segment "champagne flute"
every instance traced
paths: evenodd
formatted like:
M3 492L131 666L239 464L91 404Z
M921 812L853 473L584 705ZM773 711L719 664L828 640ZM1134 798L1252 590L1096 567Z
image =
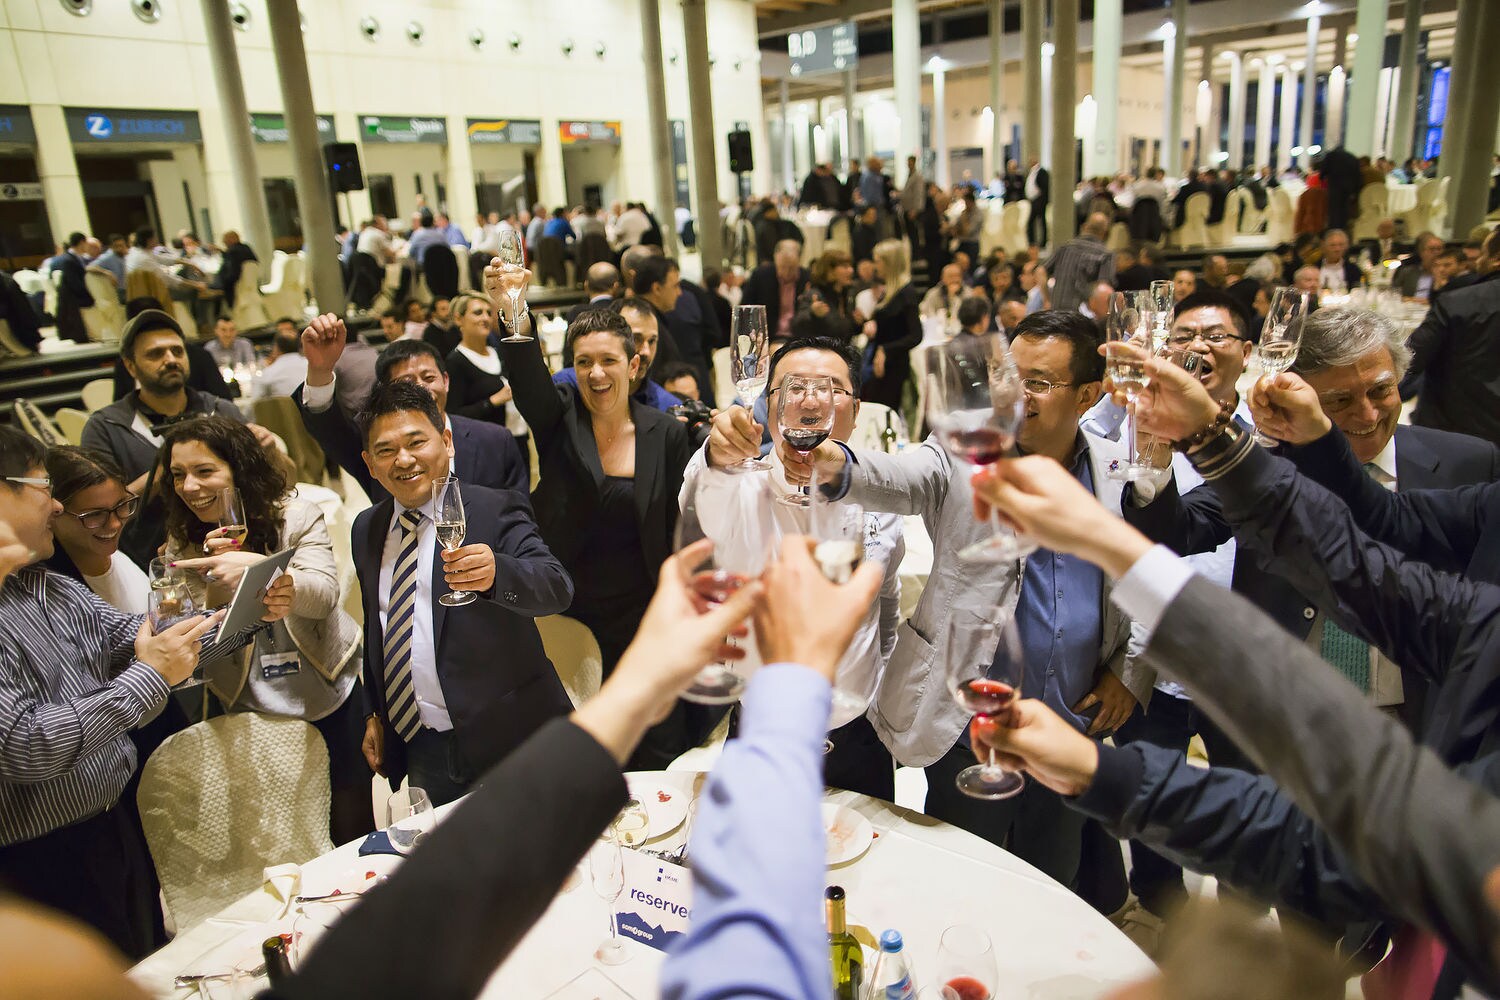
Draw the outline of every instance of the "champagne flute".
M976 336L965 336L925 348L927 418L939 442L951 456L976 468L999 461L1013 446L1024 418L1025 386L1011 358L1006 338L997 332ZM1015 561L1036 548L1001 523L997 513L991 512L992 535L959 551L960 559L977 564Z
M610 829L615 838L626 847L634 848L643 844L649 839L650 833L649 815L643 803L632 795L612 822Z
M787 374L775 392L777 422L783 440L804 458L828 438L832 431L834 419L834 386L831 376L804 376ZM792 492L778 495L778 501L791 506L806 507L811 504L809 488L803 487Z
M1308 293L1298 291L1289 286L1277 289L1273 296L1257 348L1263 377L1273 377L1288 369L1296 360L1309 303ZM1264 447L1273 447L1281 443L1257 430L1254 439Z
M742 482L718 470L704 469L694 481L681 508L676 528L675 547L684 581L701 613L728 600L737 590L760 575L769 560L773 536L770 490L764 479L745 489ZM701 704L728 704L736 701L746 685L746 677L729 664L717 663L704 667L680 697ZM713 542L713 548L693 560L682 556L686 549L705 538Z
M392 794L388 801L391 821L386 831L393 849L403 855L409 854L419 843L422 838L431 833L435 826L435 817L431 800L423 788L412 786Z
M239 490L230 486L218 492L218 525L224 537L230 538L243 546L248 533L248 524L245 506Z
M998 979L998 969L994 949L990 938L981 928L966 923L947 927L941 935L937 958L937 977L955 1000L992 1000Z
M769 332L765 307L761 305L735 306L731 322L730 351L731 375L739 403L752 412L756 401L764 391L769 375L770 355ZM729 467L728 472L768 471L772 466L762 459L749 458Z
M1014 619L1000 625L972 611L958 610L948 624L945 656L946 682L950 693L961 707L975 714L975 718L996 718L1003 723L1020 695L1024 669L1022 650ZM1019 793L1025 784L1021 774L1005 770L997 761L994 750L988 750L984 760L959 772L955 779L956 786L964 794L977 799L1003 799Z
M1169 280L1156 280L1151 282L1147 293L1151 302L1151 312L1154 323L1153 336L1155 343L1159 345L1165 342L1170 328L1175 308L1175 298L1173 282Z
M618 965L629 959L629 952L625 950L619 936L616 904L625 887L623 850L619 841L606 830L604 839L598 841L590 848L588 859L591 882L594 892L607 903L610 920L610 936L597 949L594 957L604 965Z
M458 479L452 476L435 480L434 489L439 492L436 507L436 525L437 537L445 551L453 551L463 546L466 530L466 518ZM477 598L472 591L449 591L438 599L444 606L455 607L473 602Z
M837 585L847 584L865 558L865 538L872 531L863 506L847 501L829 501L819 490L813 489L809 520L814 546L813 556L824 576ZM868 683L872 680L863 669L856 669L851 677L845 677L846 663L842 663L834 681L830 710L830 727L834 728L866 712L872 693ZM833 742L825 738L824 753L832 751ZM854 679L864 683L857 687L852 683Z
M519 327L521 310L520 297L525 278L523 273L526 266L524 242L520 233L507 227L500 232L496 258L500 264L500 283L510 298L512 305L512 331L501 340L510 343L522 343L534 341L534 336L521 334Z
M1105 322L1107 374L1117 389L1125 393L1127 400L1127 418L1125 428L1129 459L1127 463L1111 467L1106 474L1112 479L1129 481L1142 478L1155 470L1145 463L1139 453L1136 424L1136 398L1150 382L1145 363L1150 356L1150 332L1146 320L1131 293L1117 292L1111 295L1110 307Z

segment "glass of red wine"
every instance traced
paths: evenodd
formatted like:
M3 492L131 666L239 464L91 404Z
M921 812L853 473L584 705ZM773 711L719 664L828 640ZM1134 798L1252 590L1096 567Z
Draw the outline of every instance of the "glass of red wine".
M777 426L783 441L804 458L827 439L832 431L834 420L834 385L831 377L787 374L775 390ZM779 501L790 506L807 507L811 502L809 488L803 487L776 497Z
M675 546L683 579L700 614L726 601L745 584L759 577L769 561L773 543L770 490L765 477L740 476L705 468L685 491L676 527ZM728 704L737 700L745 687L746 677L729 664L717 663L704 667L681 697L702 704ZM683 554L689 547L706 538L713 543L712 548L691 560Z
M1012 450L1025 416L1025 391L1023 381L1011 358L1005 335L994 333L978 336L965 334L926 349L926 415L939 443L951 456L976 468L994 463ZM990 535L960 550L960 559L973 563L1011 562L1033 551L1035 546L1015 535L992 510Z
M959 705L979 718L994 718L1005 724L1016 701L1020 700L1024 661L1019 637L1013 618L999 624L973 611L956 610L946 628L945 673L948 690ZM977 799L1004 799L1019 793L1024 785L1022 774L1006 770L997 762L995 753L990 750L979 762L964 769L955 778L956 787L964 794Z
M937 974L946 991L944 995L959 1000L990 1000L994 995L994 985L998 980L998 970L993 945L988 935L976 925L961 924L948 927L941 935L937 958Z

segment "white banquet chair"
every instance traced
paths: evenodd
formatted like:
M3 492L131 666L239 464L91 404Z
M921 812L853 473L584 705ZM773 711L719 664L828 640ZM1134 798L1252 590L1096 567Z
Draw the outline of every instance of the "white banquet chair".
M102 378L93 380L84 385L81 390L81 397L85 410L91 414L109 405L113 400L113 391L114 387L112 378Z
M53 415L53 419L58 429L67 442L75 446L81 444L81 435L89 417L88 413L72 407L61 407Z
M85 271L85 285L94 300L94 325L89 328L90 338L107 341L118 340L125 322L124 308L120 301L117 287L111 276L97 269L91 268ZM96 327L99 333L98 338L94 336Z
M602 684L602 654L597 641L589 628L575 619L564 615L551 615L537 618L536 623L544 648L575 708L579 706L597 694Z
M284 317L289 317L295 320L300 328L304 319L305 289L305 261L301 253L293 255L279 255L273 259L270 282L260 288L264 311L272 322Z
M1206 219L1210 203L1209 195L1200 191L1189 196L1184 206L1182 224L1174 234L1177 245L1181 247L1201 247L1207 245L1209 237Z
M1384 180L1365 184L1360 191L1358 199L1359 212L1352 224L1350 238L1353 243L1377 238L1377 226L1387 215L1389 190Z
M1003 205L1000 214L1000 244L1012 255L1024 254L1028 248L1027 226L1031 209L1030 203L1024 200L1019 200Z
M245 260L242 265L235 287L235 302L232 312L233 321L242 332L270 325L262 299L259 282L259 265L257 261Z
M1266 236L1271 245L1292 241L1293 236L1294 214L1291 198L1284 185L1268 190L1268 203Z
M142 824L170 916L180 934L262 884L265 867L306 861L332 850L328 832L330 800L327 748L318 730L304 721L245 712L216 717L193 725L165 740L144 766L137 797Z

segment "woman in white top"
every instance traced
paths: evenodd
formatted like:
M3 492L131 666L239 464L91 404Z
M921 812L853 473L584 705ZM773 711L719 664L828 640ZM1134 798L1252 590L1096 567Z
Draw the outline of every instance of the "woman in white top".
M259 632L248 649L202 664L206 683L229 712L250 711L302 719L319 729L329 750L331 791L331 837L336 844L355 839L373 829L369 772L360 749L364 728L358 684L362 659L362 628L341 609L338 571L329 533L319 507L297 497L282 467L272 462L246 427L225 417L211 416L180 423L166 431L157 462L165 473L156 487L166 513L167 559L205 578L208 605L226 604L247 568L282 550L295 549L288 570L296 587L290 615ZM222 490L237 488L245 506L242 538L219 525Z
M63 513L52 522L57 545L47 568L82 582L108 604L131 615L147 612L149 578L118 548L122 527L138 511L141 499L126 488L125 477L112 458L102 453L71 446L60 446L49 450L45 464L53 485L53 494L63 504Z
M460 336L460 344L445 358L449 383L446 412L507 427L517 439L523 454L527 453L527 426L512 403L512 391L502 373L501 358L488 341L495 324L491 305L482 295L463 293L453 299L451 305L455 326Z

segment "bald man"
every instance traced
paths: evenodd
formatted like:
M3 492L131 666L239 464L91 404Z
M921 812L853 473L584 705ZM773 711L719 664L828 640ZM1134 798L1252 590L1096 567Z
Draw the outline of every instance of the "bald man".
M621 289L621 275L615 265L606 261L598 261L591 265L586 272L584 286L588 299L571 307L565 317L570 326L582 312L597 308L607 308L615 298L619 296Z
M742 305L762 305L766 308L768 328L773 339L786 339L791 336L790 327L798 298L806 288L809 280L809 271L800 265L802 245L790 239L777 242L771 261L757 267L745 282Z

